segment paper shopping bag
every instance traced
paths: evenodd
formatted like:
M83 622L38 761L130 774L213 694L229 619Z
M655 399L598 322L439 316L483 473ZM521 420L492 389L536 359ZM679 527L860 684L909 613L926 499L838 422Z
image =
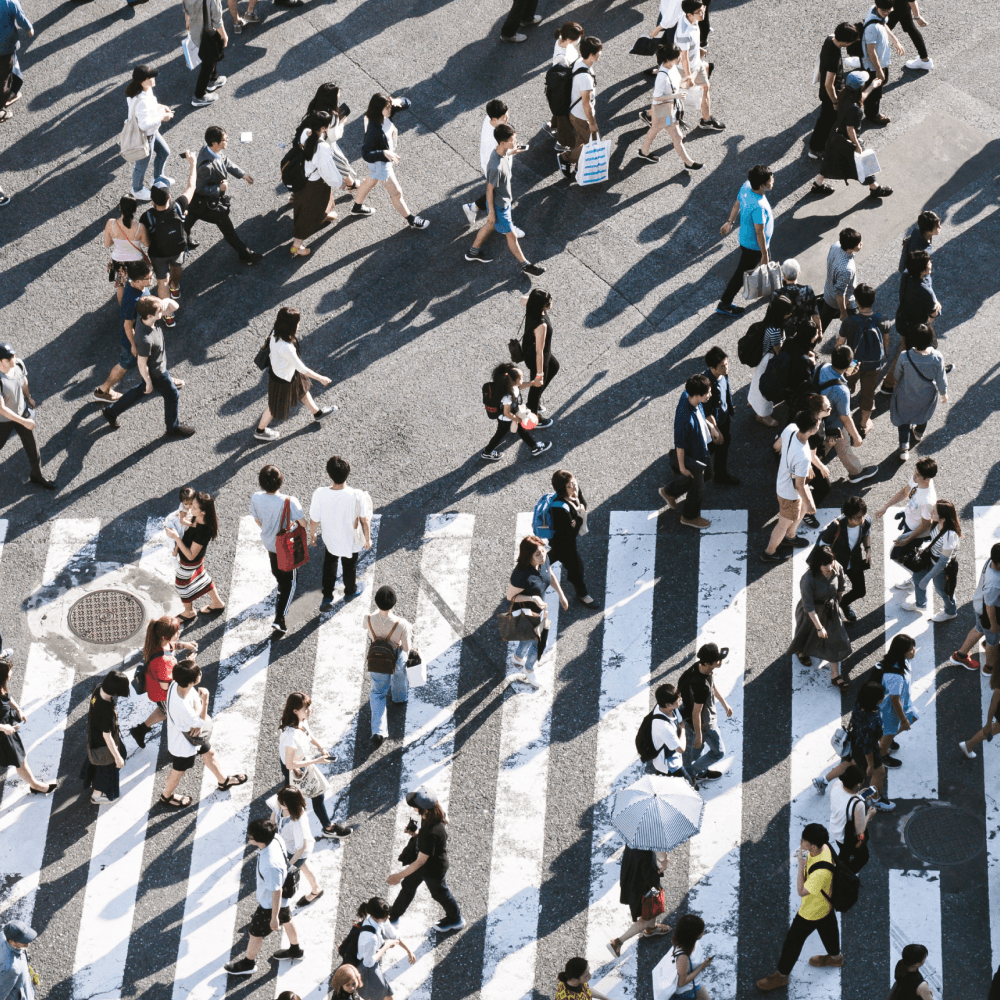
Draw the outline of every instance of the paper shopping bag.
M583 186L608 181L611 141L596 139L583 145L576 172L576 181L578 185Z

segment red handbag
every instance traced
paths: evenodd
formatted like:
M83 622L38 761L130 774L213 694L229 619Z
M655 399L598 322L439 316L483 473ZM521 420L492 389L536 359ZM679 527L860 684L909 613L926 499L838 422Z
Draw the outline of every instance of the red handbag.
M275 538L275 547L278 569L286 572L295 570L305 564L309 559L306 531L302 525L296 523L293 528L290 510L290 498L285 498L280 526Z
M665 894L663 888L652 888L643 896L641 916L642 920L647 921L656 917L664 913L666 908L665 901Z

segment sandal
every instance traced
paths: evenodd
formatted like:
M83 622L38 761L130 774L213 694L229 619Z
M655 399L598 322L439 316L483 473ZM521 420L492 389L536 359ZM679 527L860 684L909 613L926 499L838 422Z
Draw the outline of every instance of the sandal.
M307 256L311 253L310 249L303 246L297 247L293 245L291 248L291 256Z
M671 932L671 926L667 924L658 924L653 927L646 929L643 933L643 937L648 937L659 936L667 934Z
M607 946L615 958L620 958L622 943L619 938L613 938L608 944Z
M197 612L192 612L192 615L186 615L182 613L178 613L177 617L184 620L189 621L195 620L197 617Z
M223 791L246 783L248 779L246 774L229 775L223 783L218 784L218 790Z
M216 614L225 610L225 605L218 607L214 607L210 605L199 609L199 613L207 615ZM180 617L184 617L182 614Z
M173 794L168 798L162 795L160 797L161 804L173 808L183 808L191 805L192 799L190 796Z
M841 675L838 674L837 676L831 679L831 684L843 691L849 691L850 686L846 679Z
M797 654L799 659L803 666L813 666L813 661L811 657L803 654Z

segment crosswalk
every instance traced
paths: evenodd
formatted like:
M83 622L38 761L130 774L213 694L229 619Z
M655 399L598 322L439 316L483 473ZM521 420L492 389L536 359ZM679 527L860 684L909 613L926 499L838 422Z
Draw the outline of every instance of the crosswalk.
M551 730L562 668L560 630L573 620L550 594L551 639L536 671L539 690L500 677L499 751L492 820L476 849L489 856L481 967L466 978L485 1000L531 1000L559 970L540 967L541 888L545 882L550 799L569 781L593 819L581 834L589 844L588 903L578 950L592 964L594 986L616 1000L652 997L645 950L664 947L631 939L615 959L605 945L631 922L619 900L618 875L623 843L609 821L614 794L642 775L633 737L651 703L656 593L679 578L656 510L611 511L607 536L590 540L606 560L603 614L584 620L599 638L594 669L600 671L592 772L562 775L550 768ZM221 998L231 985L222 969L236 943L248 821L254 808L259 752L278 754L261 741L269 674L280 663L281 649L268 641L276 591L253 518L238 523L227 601L211 705L214 747L225 773L247 773L247 784L221 792L208 769L187 775L180 790L196 798L176 956L162 973L174 1000ZM744 759L761 722L744 716L749 614L747 511L706 511L713 525L698 538L697 561L690 564L696 630L679 644L716 642L730 651L714 681L733 709L733 719L719 718L725 744L724 778L703 788L706 805L702 830L687 845L687 898L669 903L704 916L713 963L702 978L713 997L735 996L765 970L747 964L739 931L746 778ZM471 583L485 568L473 560L476 516L447 511L427 516L419 543L415 636L427 668L428 683L410 690L405 716L392 857L403 848L409 811L401 793L422 783L431 787L447 810L455 800L456 722ZM143 855L156 796L157 737L143 751L133 746L121 775L121 798L96 814L76 935L63 959L75 1000L119 1000L125 993L129 950L142 930L136 902L144 892ZM348 821L356 744L369 736L361 711L367 694L361 617L371 609L378 571L380 517L372 522L372 547L358 563L363 597L345 604L339 583L333 611L315 628L311 728L338 759L324 768L331 784L326 803L337 822ZM901 571L885 554L882 569L885 599L885 644L901 629L918 638L911 688L921 721L901 739L907 766L889 775L891 797L935 802L940 792L938 747L951 746L967 732L938 739L941 652L935 652L934 592L921 615L900 608L905 593L892 587ZM831 763L830 736L842 721L843 702L823 663L807 667L793 656L789 756L788 858L807 822L828 822L828 801L816 795L810 780ZM21 732L36 775L75 778L76 768L63 747L73 690L92 682L59 655L60 648L40 626L26 653L19 699L30 719ZM335 931L358 904L345 879L345 847L321 840L310 864L325 892L297 923L306 958L278 964L271 990L324 1000L336 964ZM39 886L46 883L45 852L54 799L34 795L9 771L0 798L0 913L31 921ZM924 973L940 998L949 985L941 872L918 863L890 870L882 907L889 929L888 949L879 959L887 982L903 945L918 940L930 949ZM25 605L32 624L94 577L124 569L97 560L100 520L62 518L51 522L44 569ZM417 963L397 962L387 972L397 999L437 1000L454 992L450 983L435 985L437 906L422 889L400 922L399 933L415 947ZM161 520L145 523L139 577L155 581L165 613L180 609L171 591L173 564ZM789 997L838 1000L849 993L840 969L812 969L801 960L790 983ZM797 550L781 594L769 589L767 614L781 643L788 635L808 550ZM1000 963L1000 848L994 835L986 843L989 952ZM975 507L973 527L977 571L1000 534L1000 507ZM1000 759L983 745L987 830L1000 825ZM123 731L149 713L148 701L134 696L118 704ZM507 553L530 531L531 514L517 514ZM6 574L12 545L0 520L0 573ZM789 912L794 912L794 867L788 866ZM887 538L896 534L891 513L884 523ZM980 676L984 709L991 693ZM823 524L838 511L822 510Z

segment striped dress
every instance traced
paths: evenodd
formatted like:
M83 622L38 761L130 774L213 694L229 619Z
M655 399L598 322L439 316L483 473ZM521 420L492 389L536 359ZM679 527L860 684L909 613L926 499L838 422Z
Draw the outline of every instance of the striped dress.
M194 562L187 560L181 551L177 552L178 562L175 579L175 586L182 602L189 604L209 592L213 586L213 582L203 565L208 543L210 541L209 530L205 525L194 524L185 530L182 540L185 546L190 549L192 545L196 543L202 546Z

